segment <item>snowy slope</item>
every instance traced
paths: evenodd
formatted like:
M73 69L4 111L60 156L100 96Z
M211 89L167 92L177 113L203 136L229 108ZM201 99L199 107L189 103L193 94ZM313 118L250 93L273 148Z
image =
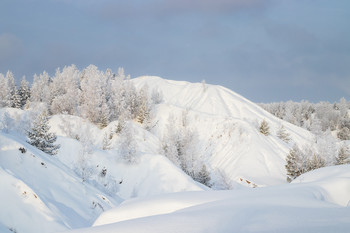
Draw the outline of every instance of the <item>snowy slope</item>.
M78 117L62 115L55 116L50 120L51 130L58 133L58 143L62 145L58 154L54 156L48 155L27 143L23 134L18 134L19 124L26 125L25 121L11 125L6 133L0 131L0 187L2 191L0 195L0 232L7 232L11 229L20 232L54 232L63 230L90 226L102 212L118 205L122 200L135 196L144 196L174 192L196 190L200 191L206 188L194 181L162 155L148 154L155 150L157 140L142 129L134 129L138 137L145 138L139 146L139 158L136 164L127 164L120 160L116 149L104 151L100 149L103 136L108 127L102 130L90 123ZM86 159L85 169L93 171L86 181L82 182L79 167L83 146L83 134L89 134L88 142L91 150ZM26 119L31 112L8 108L0 110L0 115L7 111L10 122L16 122L13 118ZM80 136L80 141L67 136L67 127L64 123L69 122L69 134ZM107 176L102 178L98 175L102 168L107 168ZM22 154L19 148L26 148L26 152Z
M278 119L255 104L230 90L220 86L206 84L204 89L203 84L167 80L157 77L144 76L132 80L138 89L147 84L150 90L156 90L163 93L164 101L157 108L155 112L157 124L154 130L155 134L161 139L167 125L170 113L180 120L183 112L187 110L191 128L197 131L202 143L201 147L206 148L204 152L208 158L209 164L213 171L219 171L237 182L254 184L261 186L285 183L285 158L292 145L296 143L301 146L311 144L313 136L310 132ZM287 144L276 136L279 129L283 124L293 141ZM264 119L269 123L271 134L267 136L261 134L258 129L260 124Z
M109 197L104 193L86 183L82 183L80 179L69 169L54 158L47 155L14 136L6 134L0 133L0 165L1 205L0 222L9 228L12 227L19 232L54 232L59 230L85 226L90 225L93 220L102 212L102 208L107 209L117 205L121 199L116 197ZM18 149L22 147L27 148L26 153L21 153ZM99 204L96 209L95 203Z
M303 182L296 181L292 184L254 189L245 189L229 191L219 191L191 192L171 194L148 198L140 198L124 202L118 207L102 214L92 228L70 231L76 233L84 232L88 233L131 232L153 232L207 232L238 232L306 232L310 233L331 232L346 233L350 228L350 210L349 206L350 196L350 165L323 168L304 175L300 178ZM336 188L338 192L333 191L326 186ZM333 181L337 181L335 187Z

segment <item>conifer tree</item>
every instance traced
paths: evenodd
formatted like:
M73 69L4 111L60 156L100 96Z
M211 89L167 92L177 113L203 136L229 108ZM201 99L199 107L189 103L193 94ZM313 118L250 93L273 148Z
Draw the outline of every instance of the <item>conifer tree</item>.
M209 172L204 164L203 164L201 169L198 173L195 178L196 181L205 185L209 187L211 187L211 183L210 182L211 180Z
M48 115L46 111L43 111L37 118L34 122L31 130L27 131L28 140L27 142L32 145L36 147L40 150L48 154L53 155L57 154L58 150L61 146L55 144L57 137L54 133L49 133L50 128L48 124L48 119L49 121Z
M279 130L278 129L277 135L280 139L287 143L291 140L290 138L290 134L286 131L285 127L282 125Z
M22 109L26 104L27 102L30 98L30 91L29 84L24 75L23 77L20 86L19 91L18 91L20 98L21 102L20 104Z
M315 153L314 152L312 158L307 161L307 167L305 172L311 171L322 167L325 167L326 163L324 159L319 155L318 155Z
M265 134L263 135L268 136L270 133L270 129L268 124L266 120L264 119L261 123L259 129L260 133Z
M12 106L10 107L15 108L21 108L21 98L17 89L16 87L14 90L14 92L11 97Z
M338 153L338 156L336 158L336 165L339 165L346 164L350 163L350 151L348 146L344 143L341 147Z
M304 161L303 157L304 157L301 151L297 145L295 144L291 150L286 158L287 165L286 163L285 167L287 172L287 181L290 182L300 175L305 172L306 168L305 170L306 161Z

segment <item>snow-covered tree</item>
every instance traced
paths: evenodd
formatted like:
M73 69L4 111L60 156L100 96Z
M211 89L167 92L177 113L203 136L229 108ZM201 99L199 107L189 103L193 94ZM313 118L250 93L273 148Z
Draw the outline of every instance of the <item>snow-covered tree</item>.
M151 95L151 99L154 105L157 104L159 104L163 102L163 95L161 91L160 93L157 89L153 89Z
M102 148L103 150L107 150L111 149L111 140L113 137L113 133L110 131L109 133L105 132L104 137L102 143Z
M325 161L322 157L323 156L318 155L315 153L313 153L312 158L308 160L307 161L307 167L305 172L313 170L324 167L326 166L326 162Z
M150 100L148 94L148 86L146 85L143 87L142 87L139 93L138 102L139 102L138 104L137 121L141 124L143 124L150 121L150 119L151 113L150 115L151 109L151 105Z
M288 133L283 125L282 124L279 130L278 129L277 135L279 138L287 143L291 140L290 138L290 134Z
M6 74L6 76L2 76L4 75L0 74L0 107L12 107L13 105L14 96L16 87L13 73L10 71L9 70Z
M20 110L21 106L21 98L18 91L16 87L15 86L14 92L11 97L11 105L12 103L11 107L14 108L19 108Z
M204 164L203 164L201 169L196 175L195 179L196 181L205 185L209 187L211 187L211 185L212 185L210 181L211 181L210 173L209 172Z
M300 149L295 143L293 147L290 151L286 158L287 165L286 163L285 167L287 172L287 181L290 182L296 178L297 177L306 172L307 168L307 160L305 160L305 157L303 153Z
M50 85L51 80L48 73L44 71L43 73L38 76L35 73L30 95L30 101L33 102L42 102L48 104L50 104L51 100L51 96Z
M22 109L25 105L26 105L30 98L30 90L29 83L26 79L24 75L23 77L20 84L19 93L21 101L20 104Z
M344 143L343 143L340 148L338 152L338 156L336 158L336 165L339 165L346 164L350 163L350 150L348 146Z
M80 89L80 80L81 74L79 70L73 65L72 66L64 67L62 72L58 69L57 69L55 77L53 77L50 87L53 97L51 105L51 112L54 114L61 114L63 113L73 115L79 115L79 112L78 108L79 104Z
M48 154L53 155L57 154L58 150L61 146L57 144L55 144L57 137L54 133L50 133L49 131L50 127L49 128L48 122L49 118L47 112L42 112L34 121L32 129L27 131L28 140L27 142L32 145L36 147L42 151Z
M178 120L171 114L168 119L168 123L163 137L162 148L163 149L162 153L177 166L181 168L184 172L190 176L195 180L200 181L206 180L205 173L206 167L203 166L199 145L199 141L197 132L189 127L188 111L183 111L182 115L180 120Z
M135 132L131 123L132 122L126 122L126 123L122 130L120 134L118 148L119 153L121 157L125 162L130 163L135 163L137 162L136 143L135 136Z
M270 130L269 125L265 119L261 122L259 129L260 133L265 134L263 135L268 136L270 134Z
M106 124L106 117L109 124L110 110L108 101L110 92L108 91L109 85L109 81L107 77L103 72L99 71L96 66L91 65L83 70L80 83L81 87L81 97L80 112L83 117L88 119L95 124L104 125Z

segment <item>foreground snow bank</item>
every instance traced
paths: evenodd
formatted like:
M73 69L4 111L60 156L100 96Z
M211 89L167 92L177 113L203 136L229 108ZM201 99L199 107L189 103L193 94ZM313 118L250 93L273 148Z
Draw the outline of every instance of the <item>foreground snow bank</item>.
M292 184L253 189L244 189L229 191L219 191L191 192L170 194L149 198L142 198L126 201L116 208L106 212L97 219L94 227L72 231L72 233L83 233L138 232L250 232L339 232L347 232L350 228L350 206L339 205L335 203L344 204L346 200L350 198L349 192L350 178L350 165L336 167L331 167L314 171L301 177ZM334 181L340 181L335 185L338 195L330 188Z

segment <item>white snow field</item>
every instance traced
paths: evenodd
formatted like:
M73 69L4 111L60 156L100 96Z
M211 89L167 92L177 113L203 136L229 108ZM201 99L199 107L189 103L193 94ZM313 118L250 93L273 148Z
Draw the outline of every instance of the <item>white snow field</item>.
M270 232L306 232L310 233L335 232L349 232L350 226L350 164L341 166L329 167L320 169L303 175L296 180L292 184L288 184L254 189L244 188L239 190L191 192L176 193L150 197L138 198L126 201L116 208L103 213L94 223L94 227L69 231L71 233L104 233L121 232L125 233L132 232L154 233L161 232L189 232L193 233L214 232Z
M55 115L50 120L51 131L57 134L61 147L57 155L51 156L26 143L25 130L30 124L29 117L38 113L37 109L22 110L9 108L0 108L0 232L34 233L59 232L92 232L96 233L117 232L342 232L350 232L350 182L349 165L324 168L303 175L290 184L286 183L285 158L295 142L300 146L313 146L314 137L310 132L276 118L248 100L221 86L165 80L158 77L142 77L131 80L138 89L147 84L151 92L154 88L163 93L164 101L155 107L150 131L136 122L129 122L134 135L137 158L135 163L129 164L123 161L118 150L119 135L113 136L107 150L102 149L105 135L115 128L118 122L111 122L104 130L79 117L67 115ZM213 189L233 189L224 191L215 191L194 181L162 154L162 144L168 129L175 129L185 117L187 126L198 134L197 159L203 161L210 172ZM282 124L290 135L291 140L288 144L276 136ZM259 125L265 119L270 127L270 135L266 136L259 132ZM26 152L22 153L19 148L25 148Z

